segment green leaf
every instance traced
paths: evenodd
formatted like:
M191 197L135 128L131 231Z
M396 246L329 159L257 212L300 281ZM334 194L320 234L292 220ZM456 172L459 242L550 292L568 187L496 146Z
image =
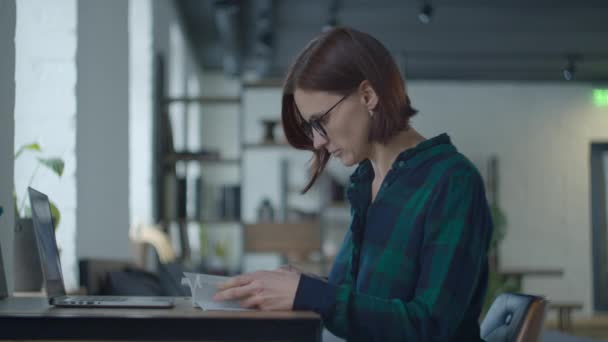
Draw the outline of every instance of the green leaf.
M24 218L31 218L32 216L32 212L30 207L29 206L25 206L24 211Z
M64 162L62 159L58 158L54 157L56 158L38 158L38 161L50 169L54 172L60 177L62 176L64 169Z
M14 210L15 218L13 219L17 220L20 219L20 215L18 206L18 202L17 198L16 193L17 192L13 191Z
M26 150L41 152L41 148L39 144L37 143L30 143L32 144L27 144L20 147L16 154L14 158L16 159Z
M55 204L51 200L50 203L51 215L53 218L55 230L59 226L61 219L61 215L59 210Z

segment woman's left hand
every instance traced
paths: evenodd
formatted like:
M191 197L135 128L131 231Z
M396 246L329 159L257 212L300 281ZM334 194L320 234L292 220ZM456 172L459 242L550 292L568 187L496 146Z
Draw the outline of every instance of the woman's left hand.
M282 311L292 310L295 296L300 278L300 274L296 272L283 269L272 271L260 271L248 274L244 274L231 278L225 282L218 285L218 291L213 298L215 301L230 300L240 300L240 303L243 308L256 308L265 311Z

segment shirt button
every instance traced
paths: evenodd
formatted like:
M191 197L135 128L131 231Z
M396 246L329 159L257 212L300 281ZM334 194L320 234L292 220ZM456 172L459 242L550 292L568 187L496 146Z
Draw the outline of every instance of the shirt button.
M399 168L401 168L405 166L405 162L403 161L399 161L398 164L397 164Z

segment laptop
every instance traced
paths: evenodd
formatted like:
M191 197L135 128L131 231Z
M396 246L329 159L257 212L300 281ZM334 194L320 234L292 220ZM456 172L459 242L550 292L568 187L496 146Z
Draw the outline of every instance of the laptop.
M145 308L172 308L174 304L172 298L155 297L121 296L70 296L66 295L62 274L59 255L54 232L54 224L52 219L48 197L44 194L28 186L34 230L38 247L41 267L47 294L49 300L49 304L62 307L121 307L126 308L130 307Z

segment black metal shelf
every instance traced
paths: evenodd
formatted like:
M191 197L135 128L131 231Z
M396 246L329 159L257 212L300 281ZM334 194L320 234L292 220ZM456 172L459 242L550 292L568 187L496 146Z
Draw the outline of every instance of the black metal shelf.
M276 148L288 148L292 146L286 143L248 143L243 145L244 150L245 149L255 149Z
M216 104L233 104L238 105L241 101L241 97L231 96L201 96L197 97L168 97L163 99L163 104L180 103L193 103Z
M171 164L180 161L192 161L210 163L239 164L241 158L236 158L228 159L219 157L219 154L207 152L174 152L166 155L164 161L167 164Z

